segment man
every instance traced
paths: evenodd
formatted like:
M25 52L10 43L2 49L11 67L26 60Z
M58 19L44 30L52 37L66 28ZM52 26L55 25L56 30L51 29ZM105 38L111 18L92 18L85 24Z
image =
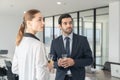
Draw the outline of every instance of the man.
M72 17L68 14L64 14L60 16L58 21L59 25L60 30L61 28L62 34L62 35L52 41L51 48L51 54L53 54L54 67L58 70L56 72L56 76L55 80L85 80L85 66L86 66L90 65L93 61L92 54L91 50L86 37L78 35L73 33L73 21ZM67 54L67 58L61 58L66 54Z

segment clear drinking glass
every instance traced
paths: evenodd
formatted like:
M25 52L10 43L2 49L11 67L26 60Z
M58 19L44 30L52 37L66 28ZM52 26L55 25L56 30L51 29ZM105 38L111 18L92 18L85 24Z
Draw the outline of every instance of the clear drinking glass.
M49 52L48 57L48 62L51 62L53 58L53 54L50 54Z
M53 54L49 53L48 55L48 59L49 69L50 73L52 73L52 75L55 71L53 67L54 67L53 62L54 64L53 58Z
M64 59L67 58L67 54L62 54L62 58Z

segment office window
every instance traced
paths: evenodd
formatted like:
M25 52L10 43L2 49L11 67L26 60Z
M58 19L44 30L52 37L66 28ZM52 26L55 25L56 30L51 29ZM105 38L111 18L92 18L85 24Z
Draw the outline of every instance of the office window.
M72 13L70 14L73 19L73 32L77 34L77 30L78 32L77 27L77 13Z
M80 18L79 23L80 25L79 30L79 34L82 35L86 36L88 39L90 46L92 50L93 53L93 10L88 10L90 11L86 11L80 12L80 16L79 20Z
M55 22L54 20L55 24L54 33L55 38L56 38L61 35L61 30L60 30L58 22L59 16L55 16Z
M110 9L106 8L100 8L102 9L97 9L96 12L96 24L97 22L96 27L96 64L99 65L104 65L105 61L108 61L108 13L109 11L108 10Z
M47 18L45 18L45 45L48 46L50 45L53 38L53 18L51 17Z

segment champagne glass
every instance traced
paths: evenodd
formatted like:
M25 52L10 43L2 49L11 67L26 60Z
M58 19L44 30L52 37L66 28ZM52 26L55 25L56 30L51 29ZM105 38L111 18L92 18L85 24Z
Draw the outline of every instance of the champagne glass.
M53 54L49 53L48 56L48 61L49 63L52 62L53 56Z
M49 69L50 73L54 73L53 62L54 64L53 58L53 54L49 53L48 55L48 59Z
M62 59L63 59L67 58L67 54L63 53L65 54L62 54Z

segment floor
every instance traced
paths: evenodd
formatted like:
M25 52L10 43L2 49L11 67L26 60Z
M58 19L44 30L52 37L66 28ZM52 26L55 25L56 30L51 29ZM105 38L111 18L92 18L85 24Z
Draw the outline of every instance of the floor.
M91 73L86 73L86 76L85 80L120 80L120 78L112 77L111 76L110 72L106 71L98 70L100 71L95 71ZM50 76L50 80L54 80L55 74L51 73ZM7 77L3 77L5 78L3 79L0 78L0 80L8 80Z
M107 71L100 70L98 71L97 71L93 73L87 73L86 75L86 79L84 80L120 80L120 78L115 77L111 76L111 73Z
M92 70L92 72L88 72L87 71L85 80L120 80L120 78L114 77L112 77L110 72L101 70ZM55 74L51 73L50 76L50 80L54 80L55 76Z

